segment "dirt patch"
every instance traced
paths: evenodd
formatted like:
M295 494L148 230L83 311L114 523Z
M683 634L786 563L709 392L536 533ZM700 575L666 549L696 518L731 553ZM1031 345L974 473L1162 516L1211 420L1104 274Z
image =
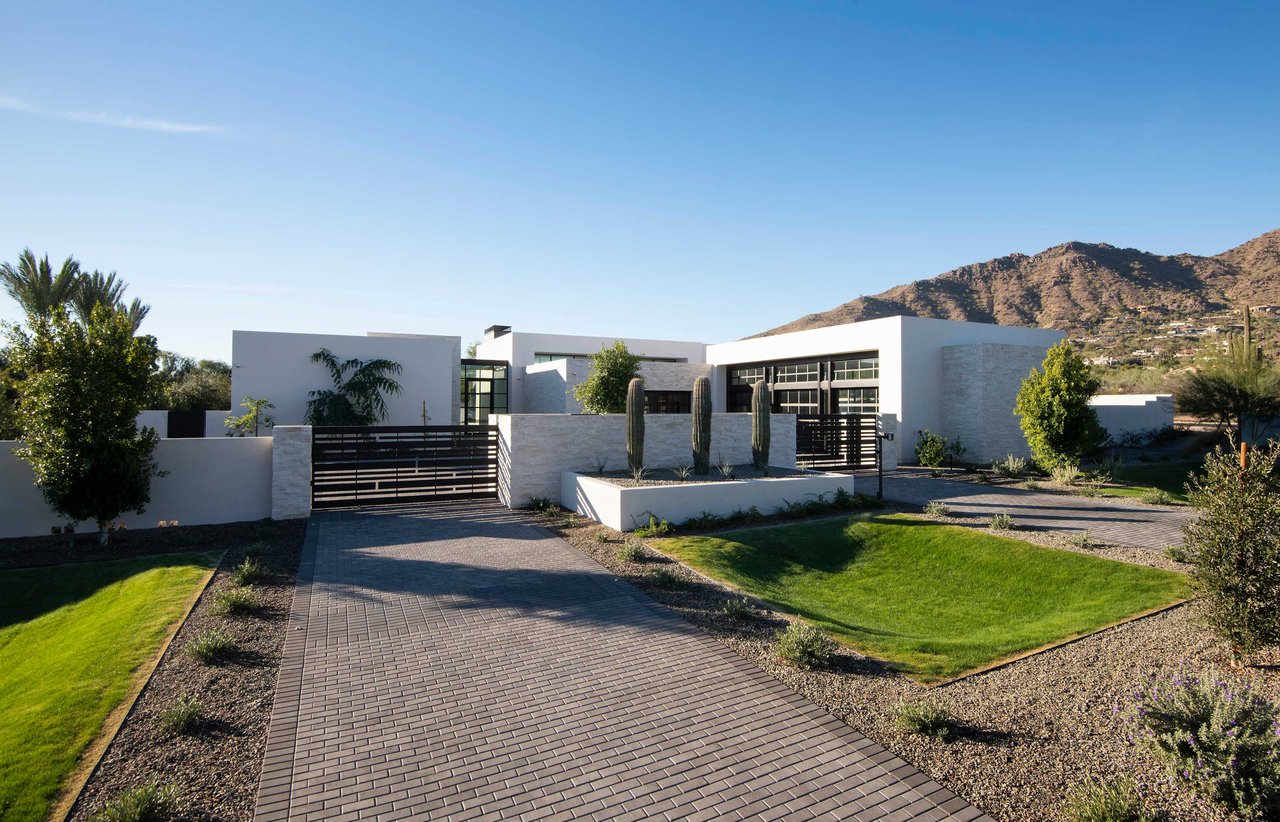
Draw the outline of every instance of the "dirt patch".
M574 546L852 727L885 746L998 820L1025 822L1063 819L1060 809L1070 789L1084 779L1134 779L1152 808L1164 811L1168 819L1219 822L1237 819L1174 781L1141 747L1131 742L1115 713L1144 674L1173 675L1184 661L1193 667L1229 668L1225 649L1196 624L1193 605L1186 605L1110 629L997 669L932 689L842 646L830 671L803 672L781 663L774 650L775 639L788 618L755 600L753 616L733 621L719 610L724 600L738 595L646 546L645 562L620 561L617 550L629 537L588 521L570 525L567 516L543 516L540 521ZM893 726L893 709L899 701L927 698L943 702L959 721L956 730L946 742L900 733ZM1007 535L1038 543L1159 567L1177 567L1161 555L1114 546L1086 549L1069 545L1062 536L1014 531ZM1280 702L1280 670L1273 666L1235 670L1230 677L1251 683L1261 694ZM1280 662L1280 651L1274 651L1262 662Z
M258 780L306 522L302 521L195 527L187 537L198 544L227 552L208 587L175 637L73 807L69 819L87 819L108 800L125 790L154 781L178 787L184 818L203 820L251 820ZM258 561L265 571L264 578L251 584L259 608L243 615L218 615L214 606L219 593L238 587L233 572L248 556ZM214 627L234 637L234 650L219 664L204 664L191 657L187 649L193 638ZM182 697L193 697L201 705L201 716L189 733L176 733L165 728L162 715ZM137 553L164 553L143 536L163 534L170 529L142 532L129 544Z
M13 538L0 540L0 570L55 565L72 562L90 562L130 558L140 556L207 551L221 552L229 545L253 542L262 528L271 526L269 519L259 522L244 522L214 525L181 525L176 527L112 531L108 546L99 546L97 531L66 535Z

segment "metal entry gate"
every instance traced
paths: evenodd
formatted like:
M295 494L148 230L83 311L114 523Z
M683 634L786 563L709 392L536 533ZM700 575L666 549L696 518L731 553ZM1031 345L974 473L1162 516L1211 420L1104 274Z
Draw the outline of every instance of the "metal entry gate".
M497 497L497 468L498 436L496 426L372 426L368 427L314 427L312 449L312 505L314 509L360 507L437 500Z
M877 419L876 414L798 414L797 418L796 441L796 457L798 467L829 470L847 470L876 467Z

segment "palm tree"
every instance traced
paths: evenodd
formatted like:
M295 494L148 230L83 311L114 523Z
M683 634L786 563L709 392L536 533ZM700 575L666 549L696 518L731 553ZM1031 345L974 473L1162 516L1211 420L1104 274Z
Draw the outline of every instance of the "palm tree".
M353 358L340 362L332 352L323 348L311 355L311 361L323 364L329 371L334 388L310 391L304 421L312 425L348 425L367 426L385 419L389 414L383 394L398 395L402 393L402 386L389 375L402 373L402 365L386 359L362 360Z
M47 255L39 261L29 247L21 253L16 267L7 262L0 264L0 279L9 295L15 299L31 319L47 319L55 308L66 306L74 297L80 285L81 275L79 263L69 256L55 275Z
M128 287L128 283L122 279L118 279L115 271L105 275L96 270L91 274L81 275L80 284L71 299L71 306L82 323L88 323L94 307L99 306L124 312L130 321L135 336L143 320L149 312L150 306L144 305L136 297L126 309L123 302L124 294Z

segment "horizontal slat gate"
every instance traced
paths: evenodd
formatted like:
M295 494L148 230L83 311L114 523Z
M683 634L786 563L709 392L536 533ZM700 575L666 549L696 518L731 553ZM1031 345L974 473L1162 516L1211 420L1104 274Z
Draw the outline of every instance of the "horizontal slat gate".
M344 508L451 499L496 498L498 438L496 426L373 426L369 427L314 427L312 453L312 508Z
M847 470L859 468L874 468L876 464L877 419L875 414L840 414L810 415L797 415L796 454L798 467L831 470Z

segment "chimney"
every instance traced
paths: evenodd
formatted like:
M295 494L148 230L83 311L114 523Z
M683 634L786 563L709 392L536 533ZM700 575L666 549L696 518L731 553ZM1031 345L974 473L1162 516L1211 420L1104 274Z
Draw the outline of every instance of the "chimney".
M511 326L503 325L494 325L487 328L484 333L486 341L491 341L511 332Z

